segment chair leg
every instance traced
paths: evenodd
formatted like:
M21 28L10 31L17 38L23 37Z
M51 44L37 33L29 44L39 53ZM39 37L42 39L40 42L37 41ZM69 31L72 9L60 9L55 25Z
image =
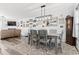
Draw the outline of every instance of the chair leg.
M49 42L49 48L51 48L51 40L53 39L50 39Z
M30 44L30 37L28 35L28 44Z
M47 43L45 45L46 47L45 48L47 54Z

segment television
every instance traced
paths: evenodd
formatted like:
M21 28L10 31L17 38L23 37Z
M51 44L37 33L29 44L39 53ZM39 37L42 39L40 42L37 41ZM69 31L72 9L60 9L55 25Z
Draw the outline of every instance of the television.
M16 26L16 21L8 21L7 24L9 26Z

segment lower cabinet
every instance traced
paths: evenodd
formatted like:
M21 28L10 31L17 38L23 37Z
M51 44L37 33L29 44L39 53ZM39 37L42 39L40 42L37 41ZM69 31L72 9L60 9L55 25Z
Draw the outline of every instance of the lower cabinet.
M6 38L13 37L17 37L15 36L19 37L21 34L21 30L17 29L8 29L6 30L1 30L1 39Z

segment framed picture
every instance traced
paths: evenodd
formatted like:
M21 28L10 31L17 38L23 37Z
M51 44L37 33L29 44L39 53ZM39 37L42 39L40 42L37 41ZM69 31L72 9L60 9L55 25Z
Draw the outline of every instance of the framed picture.
M64 19L62 18L63 19L59 19L59 24L64 24Z

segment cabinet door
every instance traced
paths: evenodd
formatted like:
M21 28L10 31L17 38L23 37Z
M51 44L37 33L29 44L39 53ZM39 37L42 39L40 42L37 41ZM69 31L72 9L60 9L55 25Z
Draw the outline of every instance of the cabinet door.
M14 31L14 35L15 34L14 36L19 36L21 35L21 30L18 30L18 29Z

